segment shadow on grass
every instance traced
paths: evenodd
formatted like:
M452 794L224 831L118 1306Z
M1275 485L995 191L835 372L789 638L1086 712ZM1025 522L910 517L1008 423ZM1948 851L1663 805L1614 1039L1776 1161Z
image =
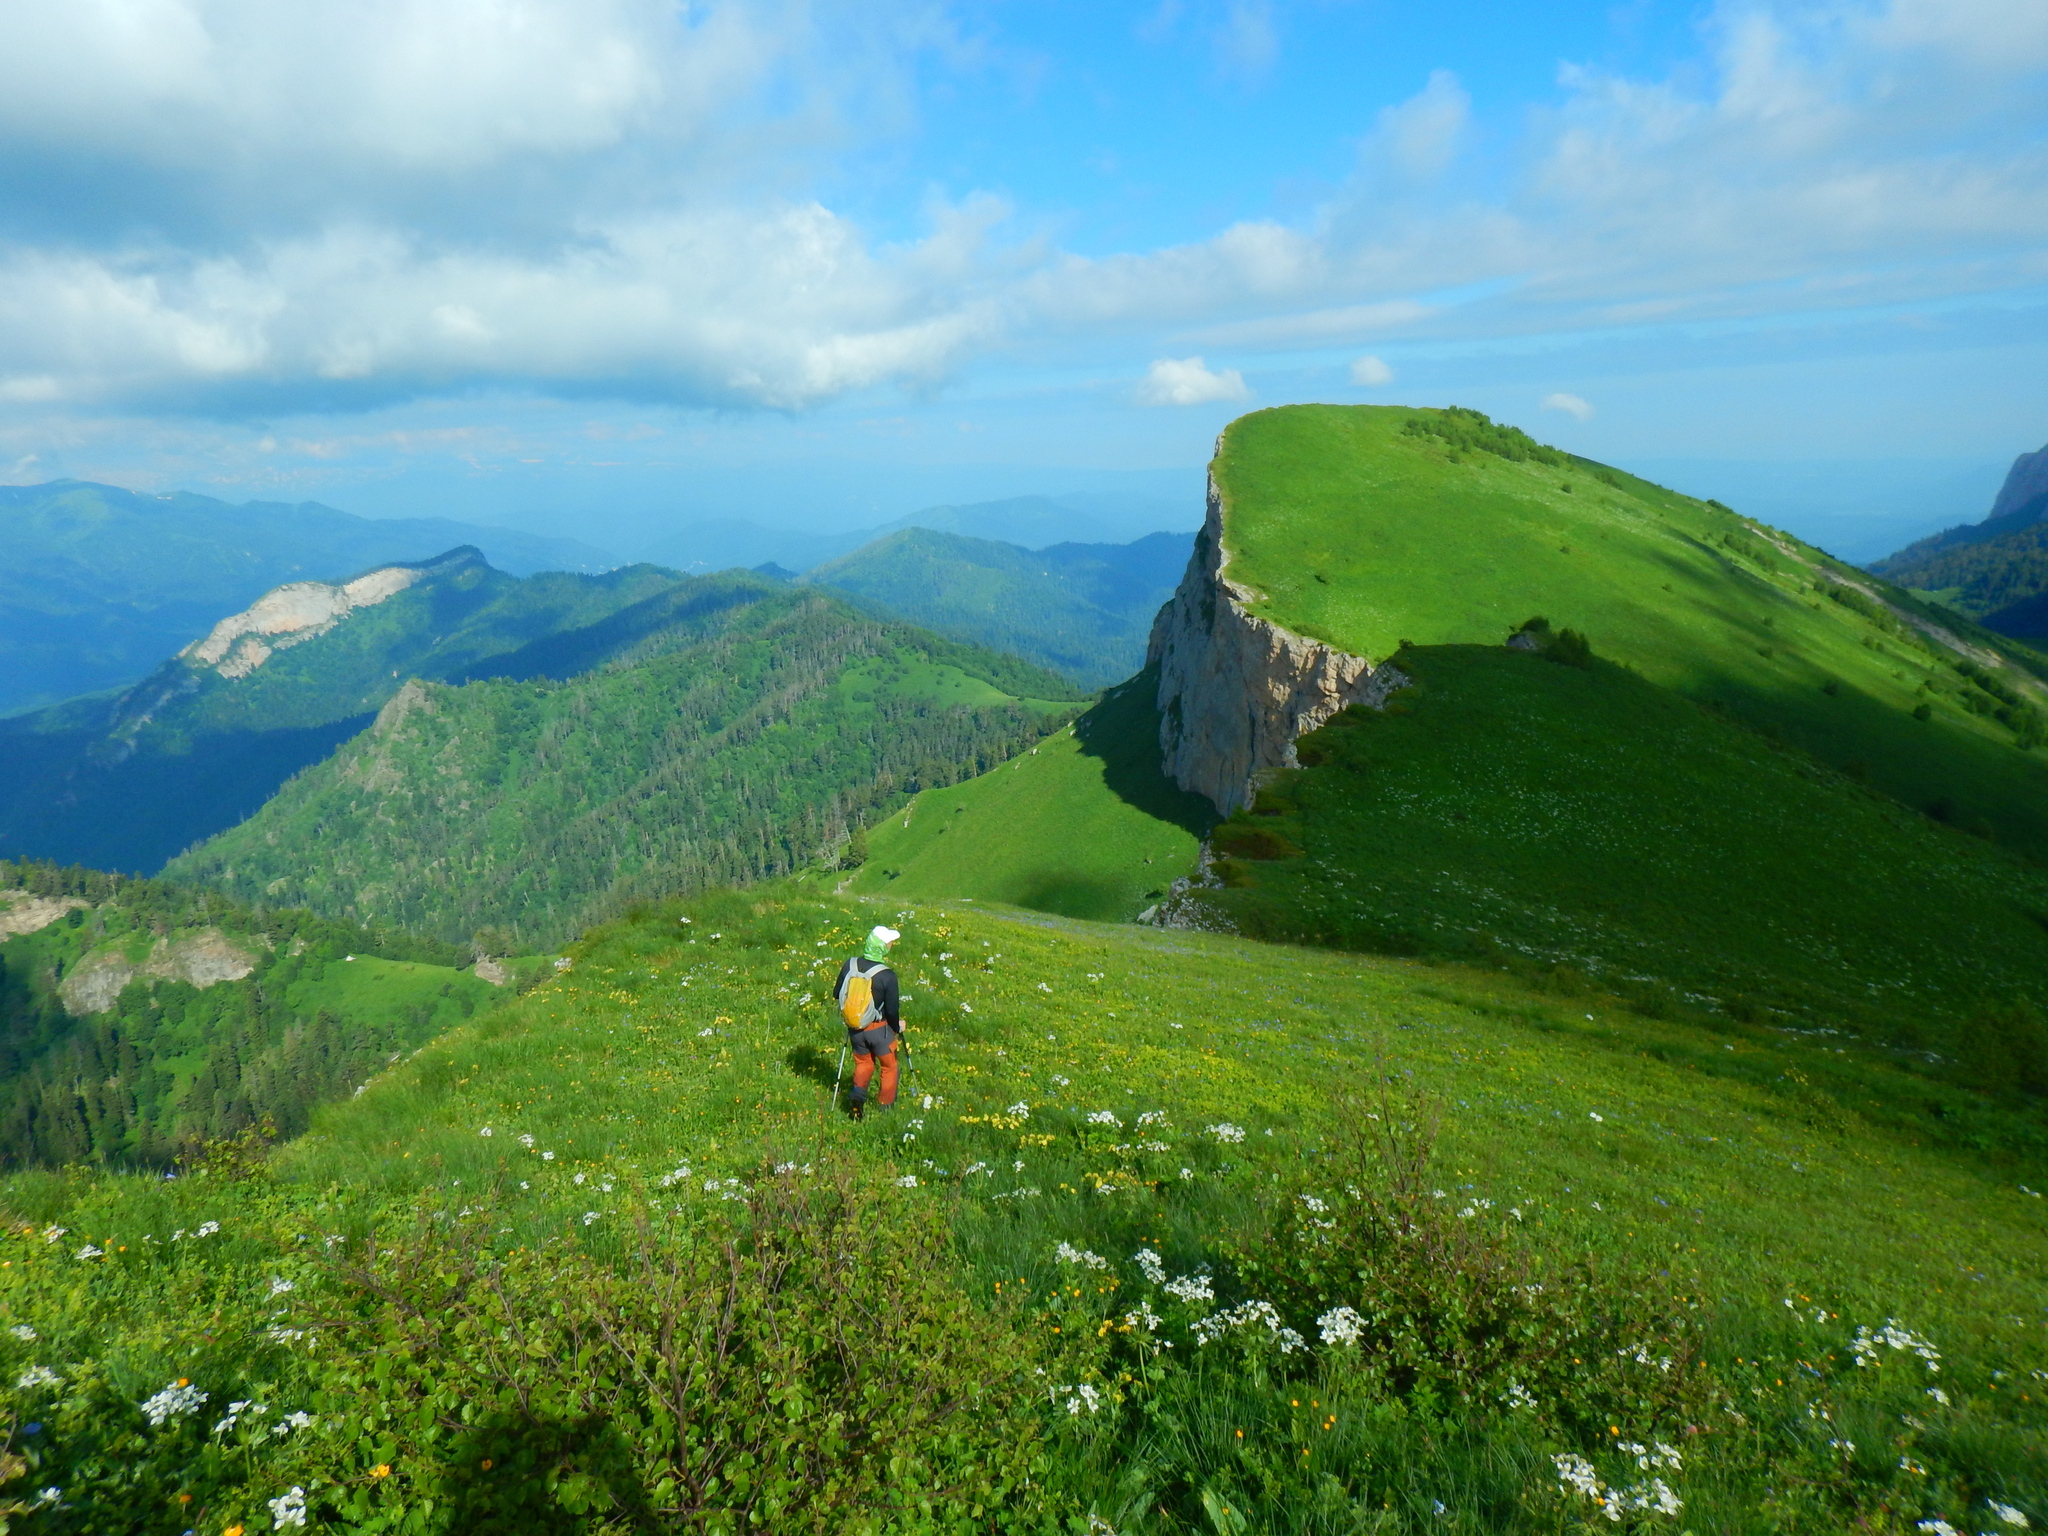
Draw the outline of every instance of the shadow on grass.
M1111 691L1076 723L1076 733L1083 753L1103 762L1105 783L1120 799L1153 817L1179 826L1197 838L1205 837L1219 818L1205 797L1182 790L1161 772L1160 718L1157 706L1157 670L1149 667Z
M784 1057L785 1064L793 1074L829 1090L834 1083L838 1056L810 1043L791 1048Z

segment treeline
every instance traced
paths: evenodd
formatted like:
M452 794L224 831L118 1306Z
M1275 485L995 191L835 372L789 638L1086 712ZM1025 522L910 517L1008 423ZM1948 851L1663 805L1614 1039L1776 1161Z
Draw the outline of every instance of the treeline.
M173 863L174 875L218 886L244 901L275 899L351 920L403 926L456 944L485 926L505 931L523 951L550 947L641 898L761 880L839 858L850 836L914 793L984 772L1063 724L1068 715L1011 702L957 703L943 678L975 678L1006 694L1056 700L1075 691L1042 669L904 626L880 623L819 591L776 589L663 650L564 681L489 681L456 688L422 686L411 706L288 784L255 818ZM882 681L857 687L853 671Z
M102 1164L166 1168L195 1146L267 1124L286 1137L304 1129L316 1105L350 1092L398 1053L459 1022L494 994L487 984L443 969L379 979L354 970L349 956L452 964L464 957L455 947L288 910L253 912L216 893L84 869L0 861L0 890L88 902L39 932L0 944L0 1166ZM201 988L176 980L132 980L106 1012L73 1018L57 991L67 973L102 945L130 942L138 948L200 928L218 928L256 961L250 976Z

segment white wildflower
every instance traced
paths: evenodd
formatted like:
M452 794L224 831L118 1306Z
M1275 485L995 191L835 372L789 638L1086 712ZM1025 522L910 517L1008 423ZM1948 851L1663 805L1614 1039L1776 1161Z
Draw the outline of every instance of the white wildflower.
M896 1180L897 1186L905 1188L918 1188L919 1182L915 1175L905 1175Z
M296 1283L279 1277L272 1277L269 1283L268 1296L273 1297L293 1291Z
M1938 1518L1929 1518L1916 1523L1915 1529L1931 1536L1963 1536L1955 1527L1945 1520Z
M287 1493L267 1501L273 1520L273 1530L282 1530L288 1527L304 1527L307 1522L307 1508L303 1486L295 1485Z
M492 1127L488 1126L480 1127L479 1133L480 1137L489 1138L494 1135L494 1131Z
M1152 1312L1147 1302L1141 1301L1135 1311L1125 1314L1123 1321L1125 1327L1134 1330L1141 1328L1148 1334L1156 1333L1162 1321L1157 1315Z
M552 1161L556 1159L556 1154L552 1151L543 1151L540 1155L544 1161Z
M1604 1123L1604 1117L1596 1111L1588 1110L1588 1117L1596 1123Z
M1220 1143L1242 1143L1246 1136L1243 1129L1231 1123L1224 1122L1207 1126L1207 1133L1211 1135Z
M1165 1284L1163 1288L1168 1294L1184 1302L1213 1301L1214 1297L1209 1272L1205 1269L1192 1274L1181 1276Z
M1057 1262L1064 1264L1080 1264L1093 1269L1108 1269L1108 1261L1094 1252L1075 1248L1069 1243L1062 1241L1057 1245L1054 1256Z
M153 1427L160 1427L170 1418L189 1416L208 1400L209 1394L202 1392L187 1381L182 1380L171 1383L139 1406Z
M9 1328L8 1332L18 1340L25 1342L35 1341L39 1336L34 1328L25 1324L18 1324Z
M1885 1327L1874 1334L1868 1327L1859 1327L1850 1345L1859 1366L1874 1366L1881 1363L1881 1349L1887 1347L1895 1351L1909 1351L1924 1362L1931 1374L1939 1371L1941 1355L1932 1343L1898 1327L1896 1319L1888 1319Z
M1028 1103L1020 1102L1009 1106L1005 1113L1010 1116L1029 1119L1030 1109Z
M1994 1501L1987 1501L1987 1507L1996 1519L2009 1527L2022 1530L2030 1528L2030 1521L2024 1512L2013 1506Z
M599 1218L600 1213L594 1210L588 1210L582 1214L581 1220L583 1225L588 1226L594 1224Z
M62 1378L46 1366L37 1365L22 1374L17 1383L18 1390L27 1391L42 1387L61 1384Z
M517 1139L522 1146L530 1150L536 1145L536 1138L530 1133L521 1133Z
M1358 1312L1347 1306L1339 1306L1326 1312L1317 1319L1319 1333L1325 1345L1356 1345L1363 1336L1366 1321Z
M1133 1260L1148 1283L1156 1286L1165 1283L1166 1273L1163 1264L1158 1254L1152 1249L1141 1247L1133 1256Z
M46 1243L53 1243L68 1233L68 1229L53 1225L45 1230L42 1236Z
M92 1244L88 1244L78 1251L76 1258L82 1261L89 1260L104 1256L104 1250Z
M38 1492L36 1508L55 1507L61 1502L61 1489L53 1485L46 1487Z
M192 1234L197 1238L203 1238L217 1234L220 1230L219 1222L210 1220L201 1224L199 1228Z
M1520 1382L1510 1382L1503 1399L1511 1409L1519 1409L1534 1408L1537 1404L1535 1397Z
M1064 1405L1070 1415L1077 1416L1084 1411L1092 1415L1098 1411L1101 1405L1100 1393L1092 1386L1085 1383L1071 1386L1059 1386L1052 1389L1055 1402L1060 1401L1060 1394L1066 1394Z

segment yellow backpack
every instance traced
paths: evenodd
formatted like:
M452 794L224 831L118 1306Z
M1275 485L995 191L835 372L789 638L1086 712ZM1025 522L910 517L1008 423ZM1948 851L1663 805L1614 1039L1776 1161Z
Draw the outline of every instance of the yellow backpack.
M850 965L839 996L841 1012L847 1028L854 1030L865 1029L876 1022L882 1017L874 1002L871 972L861 971L861 959L855 958ZM881 964L875 963L874 970L882 969Z

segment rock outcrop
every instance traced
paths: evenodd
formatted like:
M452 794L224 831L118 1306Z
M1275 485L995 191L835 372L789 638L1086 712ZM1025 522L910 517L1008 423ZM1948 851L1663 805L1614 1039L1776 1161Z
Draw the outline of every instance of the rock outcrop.
M327 633L354 611L380 604L423 579L482 556L467 545L428 563L387 566L340 585L314 581L287 583L263 595L249 608L218 622L209 634L179 653L190 665L214 668L222 677L233 679L249 675L278 651Z
M76 897L46 897L24 891L0 892L0 944L12 937L35 933L59 920L72 910L90 907L88 903Z
M1380 708L1389 694L1412 681L1389 662L1379 665L1291 632L1251 614L1246 605L1258 595L1227 579L1221 498L1212 476L1208 488L1206 520L1179 589L1153 622L1147 665L1157 668L1163 771L1184 789L1204 795L1225 816L1249 801L1262 774L1296 766L1294 742L1354 702Z
M2038 451L2019 455L2011 467L1986 521L1992 521L2019 513L2031 505L2040 504L2048 516L2048 446Z
M57 989L66 1009L76 1017L111 1009L127 985L134 980L180 980L202 990L220 982L242 979L254 969L257 957L233 943L219 928L208 928L173 937L158 937L146 958L138 963L118 944L92 952L65 974Z

